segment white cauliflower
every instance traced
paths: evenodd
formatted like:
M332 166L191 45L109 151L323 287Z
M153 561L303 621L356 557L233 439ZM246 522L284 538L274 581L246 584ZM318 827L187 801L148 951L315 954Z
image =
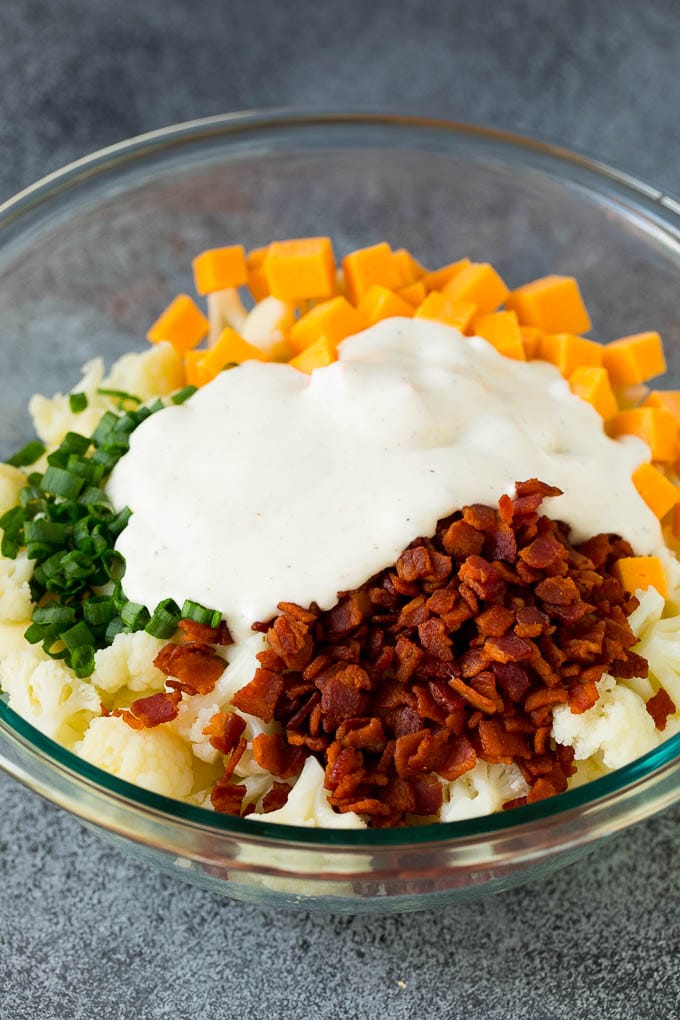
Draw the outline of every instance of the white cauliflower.
M184 372L181 358L170 344L162 343L140 353L133 352L123 355L114 365L106 378L102 358L93 359L84 366L81 381L73 388L72 393L85 393L88 399L88 406L78 414L70 410L69 395L57 394L51 398L34 394L29 403L29 408L37 434L48 447L58 446L68 431L91 435L106 410L117 410L118 398L102 395L96 391L103 388L124 391L144 401L171 393L184 385Z
M446 822L479 817L501 810L504 803L527 794L528 787L518 767L511 764L488 763L478 759L475 767L454 781L443 783L444 801L440 814L440 820Z
M64 746L72 748L81 737L91 718L101 710L98 693L89 681L79 679L59 661L46 658L40 651L26 644L23 651L5 656L0 661L0 687L8 696L8 706L42 732Z
M633 690L605 674L597 685L600 696L596 704L590 709L580 714L573 713L568 705L558 705L553 712L553 737L559 743L574 748L576 760L594 759L609 769L619 768L656 747L663 737L656 729L653 719L647 711L644 700Z
M17 504L19 492L27 483L27 476L23 471L8 464L0 463L0 516Z
M92 681L99 690L108 694L116 693L123 688L136 692L163 690L165 684L165 675L153 665L153 660L166 643L143 631L132 633L119 633L111 645L96 652Z
M646 629L636 651L648 660L651 674L668 693L677 708L680 709L680 616L674 616L664 619L660 619Z
M339 813L334 811L328 801L328 792L324 787L324 771L315 757L309 756L306 761L301 773L289 795L286 804L276 811L259 815L255 813L248 816L252 819L311 827L354 829L367 827L359 816L353 812Z
M150 347L142 353L129 353L122 356L113 366L103 385L107 388L120 390L137 396L144 401L167 395L183 387L185 380L182 358L169 343L160 343Z
M191 752L187 744L164 725L149 729L135 730L130 727L119 717L110 716L93 719L80 742L74 747L74 751L85 760L122 779L162 795L180 799L185 798L191 793L194 781Z
M228 326L240 332L247 319L248 315L236 288L227 288L207 294L207 308L210 327L209 331L208 346L213 346L217 341L224 328Z
M29 581L32 575L34 566L33 562L27 559L24 552L15 559L0 556L0 621L17 622L26 620L30 618L32 609Z
M269 296L259 302L248 315L243 325L241 332L244 339L256 346L267 349L274 343L281 340L289 331L295 320L294 306L290 303L282 301L274 297Z

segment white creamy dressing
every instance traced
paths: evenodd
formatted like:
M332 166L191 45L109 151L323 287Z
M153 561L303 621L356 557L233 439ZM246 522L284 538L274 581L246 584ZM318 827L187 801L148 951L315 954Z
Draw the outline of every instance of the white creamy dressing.
M393 562L414 538L433 534L437 520L472 502L495 505L502 492L512 494L515 481L535 477L564 489L564 495L544 501L544 512L571 525L575 542L605 530L625 536L638 554L651 554L663 546L659 523L636 491L630 474L650 454L644 444L631 436L615 442L606 436L595 409L572 394L555 367L544 362L522 363L500 356L489 343L433 322L398 318L384 321L340 344L339 361L308 376L287 365L251 362L220 375L181 406L171 406L149 418L132 434L130 452L118 463L107 488L115 507L129 506L134 514L116 544L127 563L124 585L127 596L152 608L162 598L191 599L223 612L237 641L249 636L252 621L271 619L280 600L331 607L339 591L353 589Z

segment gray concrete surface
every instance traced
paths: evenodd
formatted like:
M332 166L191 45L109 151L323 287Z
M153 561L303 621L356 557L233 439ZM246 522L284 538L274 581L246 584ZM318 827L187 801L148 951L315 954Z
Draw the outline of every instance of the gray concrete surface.
M634 828L591 859L543 883L442 913L371 919L265 913L177 883L111 849L68 816L0 776L0 1019L5 1020L102 1020L128 1018L433 1018L540 1020L544 1018L670 1018L680 1016L677 846L680 839L680 807ZM449 116L537 135L582 150L680 194L680 73L680 6L672 0L428 3L418 0L331 3L149 0L144 5L123 0L4 0L0 6L0 199L65 161L125 136L179 120L233 109L288 104L343 107L376 106Z

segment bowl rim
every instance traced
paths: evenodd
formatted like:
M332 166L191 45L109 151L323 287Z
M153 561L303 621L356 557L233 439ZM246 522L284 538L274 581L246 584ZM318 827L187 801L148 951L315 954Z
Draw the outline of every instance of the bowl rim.
M459 821L434 823L399 829L318 829L292 825L227 816L146 790L93 766L42 733L0 700L0 733L54 770L129 809L150 813L164 821L216 835L246 837L279 844L373 849L475 841L478 837L507 836L520 829L524 832L542 823L555 824L582 808L593 808L621 793L628 792L669 771L680 771L680 733L620 769L545 801L494 814ZM633 200L636 209L642 207L669 236L680 241L680 201L627 173L563 147L515 133L469 123L405 113L362 111L326 111L292 107L260 111L249 110L198 118L142 133L87 154L49 173L0 204L0 248L3 242L2 231L56 196L90 179L145 157L160 155L165 149L244 133L273 129L354 126L430 131L495 143L505 148L533 153L559 167L582 171ZM0 754L0 767L49 799L49 789ZM78 815L77 808L69 805L69 810ZM648 815L661 808L653 806Z

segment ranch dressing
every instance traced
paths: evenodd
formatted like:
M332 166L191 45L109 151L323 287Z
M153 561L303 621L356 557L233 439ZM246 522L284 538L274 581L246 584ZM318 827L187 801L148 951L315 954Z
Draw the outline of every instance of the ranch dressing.
M638 554L652 554L662 546L660 525L632 485L631 473L650 453L638 439L609 440L593 407L573 395L555 367L544 362L522 363L502 357L482 338L464 338L450 327L424 320L396 318L384 321L340 344L339 361L308 376L287 365L252 362L221 374L183 405L170 407L150 417L132 434L130 450L113 472L107 489L116 509L128 505L134 513L116 545L127 561L124 586L127 597L153 608L162 598L191 599L223 612L237 641L249 635L252 621L272 618L280 601L333 606L338 591L352 589L393 562L414 538L433 534L437 520L472 502L495 505L502 492L512 494L515 481L535 477L563 489L565 495L545 500L543 511L570 524L574 542L606 530L626 537Z

